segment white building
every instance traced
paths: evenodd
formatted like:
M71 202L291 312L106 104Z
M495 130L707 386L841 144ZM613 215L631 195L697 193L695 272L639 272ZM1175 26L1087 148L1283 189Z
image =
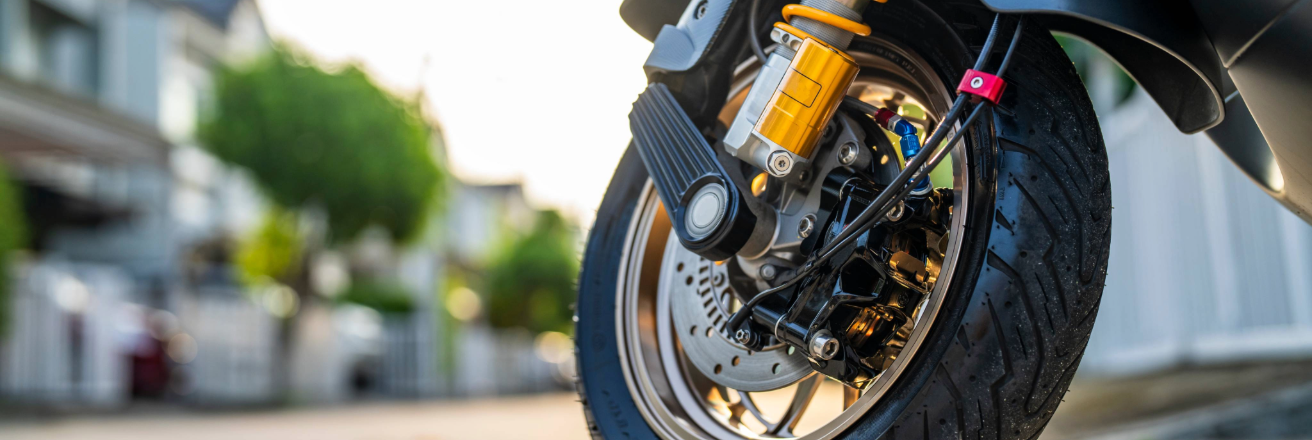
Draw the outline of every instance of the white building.
M1106 375L1137 373L1188 365L1312 357L1312 227L1281 206L1233 165L1207 136L1179 134L1162 110L1140 88L1119 104L1109 79L1116 68L1105 56L1090 59L1089 88L1100 118L1109 159L1113 199L1112 239L1108 279L1091 341L1080 368L1081 374Z
M251 184L236 171L223 166L194 145L193 132L209 91L212 72L221 64L241 61L269 49L269 39L253 0L0 0L0 155L24 195L33 251L14 293L14 323L0 359L0 392L15 397L55 403L114 404L125 400L134 383L121 380L133 374L132 359L121 352L125 328L143 332L147 316L131 317L134 310L162 310L170 316L194 314L208 302L192 300L186 268L196 249L244 230L258 218L262 202ZM266 314L252 306L233 312L253 320L251 328L273 328ZM195 354L178 353L189 362ZM196 384L171 384L186 389Z

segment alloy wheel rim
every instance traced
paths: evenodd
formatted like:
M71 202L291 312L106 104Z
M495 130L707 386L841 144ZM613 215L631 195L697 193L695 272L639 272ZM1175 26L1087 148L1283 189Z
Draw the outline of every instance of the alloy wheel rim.
M733 391L723 392L724 386L715 390L722 402L704 396L708 380L681 357L678 332L673 329L668 289L661 289L660 282L673 268L663 264L670 256L678 242L671 237L669 221L650 181L646 182L625 237L617 289L616 322L621 365L629 392L645 420L660 437L668 439L793 438L792 429L773 429L749 392L737 397L737 405L762 419L765 435L747 430L745 421L731 427L723 411L734 400ZM954 198L949 236L940 277L928 298L918 307L913 329L897 359L837 415L794 437L806 439L827 439L837 436L864 415L902 374L932 326L954 274L961 250L969 187L964 139L953 147L951 157ZM871 97L904 95L903 99L920 104L927 114L926 131L932 131L936 116L944 114L953 101L945 86L924 59L887 39L863 38L852 47L872 47L883 56L855 50L849 52L863 68L849 93L869 102ZM799 395L812 398L825 382L835 383L815 373L786 388L795 393L784 413L773 419L786 424L790 417L802 418L809 404L794 412ZM735 98L744 95L759 65L752 59L739 67L727 106L735 105ZM871 102L882 107L890 102Z

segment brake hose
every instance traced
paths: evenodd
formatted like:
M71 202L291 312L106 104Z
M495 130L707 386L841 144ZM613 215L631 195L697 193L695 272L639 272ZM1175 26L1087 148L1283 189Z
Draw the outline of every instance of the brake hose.
M878 223L896 203L906 198L919 182L927 177L930 171L946 157L951 148L935 151L950 129L947 122L958 118L969 95L959 94L943 119L944 123L937 128L924 145L928 150L916 155L894 179L887 188L900 188L900 191L884 191L827 245L822 248L819 257L810 260L794 277L775 287L762 291L743 304L730 318L727 324L728 329L740 329L754 307L766 298L796 284L813 272L817 266L831 258L840 248L848 244L863 232ZM995 15L992 25L973 70L978 71L982 69L991 55L1002 15ZM963 136L966 130L992 103L985 99L976 107L967 118L961 130L956 130L945 145L953 145ZM996 76L1000 77L1008 66L1023 31L1024 19L1019 20ZM879 109L867 103L847 97L842 103L858 107L868 114L872 114Z
M755 55L763 65L768 62L768 56L765 52L760 42L760 38L758 34L758 13L760 0L752 0L749 10L748 37L751 47Z

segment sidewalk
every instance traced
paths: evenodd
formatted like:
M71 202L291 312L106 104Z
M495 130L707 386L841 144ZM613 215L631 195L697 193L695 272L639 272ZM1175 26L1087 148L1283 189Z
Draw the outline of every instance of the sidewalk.
M77 439L115 440L372 440L485 440L506 439L587 440L587 432L580 407L571 392L546 395L464 401L400 402L255 412L225 413L126 414L29 421L8 421L0 426L0 440L54 440Z
M1135 378L1077 380L1042 436L1043 440L1089 439L1109 440L1256 438L1312 438L1312 361L1286 362L1186 369L1157 373Z
M539 439L548 440L587 439L587 434L581 410L573 393L457 401L393 402L293 409L234 412L174 411L127 411L123 413L46 418L0 420L0 440L59 439L157 440L454 440ZM1177 370L1139 377L1114 379L1083 379L1074 384L1041 440L1162 440L1259 438L1276 439L1312 438L1312 362L1289 362Z

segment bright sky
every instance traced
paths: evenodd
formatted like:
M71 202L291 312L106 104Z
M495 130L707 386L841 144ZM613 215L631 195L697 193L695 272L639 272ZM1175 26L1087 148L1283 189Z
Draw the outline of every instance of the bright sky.
M524 182L531 200L539 205L557 207L589 226L606 186L629 139L627 116L632 102L645 86L642 64L652 45L629 29L618 16L619 0L513 0L479 1L370 0L258 0L268 28L275 38L289 41L328 62L359 61L386 87L408 94L423 86L445 132L452 171L464 181L476 183Z

